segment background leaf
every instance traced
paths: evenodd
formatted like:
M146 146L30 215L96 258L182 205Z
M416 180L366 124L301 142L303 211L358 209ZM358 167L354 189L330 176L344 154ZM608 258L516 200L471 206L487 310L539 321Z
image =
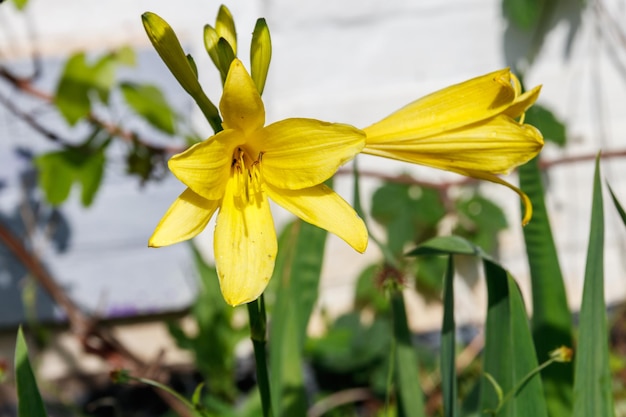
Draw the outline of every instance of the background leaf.
M504 15L519 28L525 30L529 30L537 24L541 15L545 0L504 0L502 1Z
M48 202L54 206L58 206L68 198L72 187L76 183L81 184L81 203L86 207L91 205L102 181L105 164L105 151L110 139L105 140L97 146L94 142L98 139L98 130L87 139L83 145L74 147L67 147L62 150L39 155L34 161L39 173L39 184Z
M401 255L404 251L405 244L425 240L435 235L438 222L447 214L436 190L419 186L395 183L386 183L375 191L372 197L372 204L371 215L377 222L385 227L387 231L387 244L390 250L397 256Z
M135 112L143 117L154 127L162 131L171 135L175 134L175 122L176 116L174 112L167 102L163 94L156 86L147 84L124 83L119 86L126 101Z

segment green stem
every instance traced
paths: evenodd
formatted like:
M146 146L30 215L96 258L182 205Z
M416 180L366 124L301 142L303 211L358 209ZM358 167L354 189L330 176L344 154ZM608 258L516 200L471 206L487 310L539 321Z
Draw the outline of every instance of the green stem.
M255 358L257 377L257 382L259 389L264 417L273 417L270 393L270 386L266 356L266 328L267 320L263 295L258 299L247 304L249 317L250 329L250 335L253 345Z
M357 157L353 161L353 169L354 187L353 191L354 195L354 200L353 207L366 226L368 230L369 239L377 245L381 252L386 263L397 270L400 270L400 264L387 245L383 244L377 237L369 233L369 227L366 220L367 218L362 207L361 200L358 164Z

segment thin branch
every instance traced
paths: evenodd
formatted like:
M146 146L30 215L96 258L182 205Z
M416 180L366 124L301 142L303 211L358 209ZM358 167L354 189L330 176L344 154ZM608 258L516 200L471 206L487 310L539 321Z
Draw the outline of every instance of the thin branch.
M0 240L16 257L32 275L37 282L62 309L66 312L72 333L79 339L85 352L97 355L115 368L130 368L141 374L153 368L128 350L114 335L109 329L98 326L97 320L87 315L68 297L66 293L58 284L36 256L31 253L22 243L20 239L0 221ZM169 394L157 391L164 401L178 414L185 417L193 417L188 409Z
M50 130L37 121L33 116L22 111L15 106L12 101L5 97L0 94L0 103L15 116L23 121L40 134L49 140L61 144L66 144L69 142L56 133Z
M137 142L146 147L156 151L172 154L183 152L185 148L170 146L159 146L152 144L144 139L139 137L136 133L125 129L118 125L106 121L92 113L87 114L87 120L91 123L100 127L112 136L119 138L128 143L132 143ZM20 91L29 95L37 98L49 104L54 104L54 96L35 87L29 78L19 77L9 71L5 67L0 67L0 79L3 79ZM25 121L32 127L47 138L57 142L61 142L58 135L52 133L47 129L40 125L32 116L20 111L5 98L3 97L0 102L4 105L14 114Z

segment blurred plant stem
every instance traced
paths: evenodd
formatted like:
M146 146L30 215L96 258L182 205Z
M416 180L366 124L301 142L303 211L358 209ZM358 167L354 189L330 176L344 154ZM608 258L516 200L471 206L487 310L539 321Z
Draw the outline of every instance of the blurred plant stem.
M265 306L263 294L259 298L247 304L249 317L250 335L253 344L255 359L257 378L257 382L261 398L263 413L263 417L273 417L270 393L270 384L268 374L266 347L266 326L267 322Z

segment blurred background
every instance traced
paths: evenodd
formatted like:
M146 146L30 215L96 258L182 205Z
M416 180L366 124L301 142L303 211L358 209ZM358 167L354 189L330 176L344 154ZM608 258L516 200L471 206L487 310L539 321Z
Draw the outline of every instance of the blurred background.
M116 360L118 341L142 363L186 368L194 362L193 350L186 349L180 332L197 333L199 324L189 317L201 288L200 264L212 262L212 224L191 244L149 250L146 245L155 225L184 187L169 174L164 163L171 153L212 134L210 126L161 61L146 37L140 15L150 10L170 23L186 51L195 57L202 86L215 104L221 95L220 79L203 46L203 25L214 24L220 3L203 0L168 1L8 0L0 4L0 294L1 360L11 362L16 327L20 324L49 329L38 333L38 375L45 381L70 380L73 375L103 376ZM544 132L547 142L542 154L548 206L570 303L574 312L580 303L588 227L593 163L596 153L602 151L604 175L619 198L626 198L626 180L621 160L626 154L626 2L619 0L550 0L527 2L520 0L327 1L247 0L224 2L235 18L242 60L247 64L247 50L256 18L265 17L272 35L273 56L264 96L268 123L288 117L307 117L365 127L410 102L438 89L509 65L528 88L543 84L539 103L555 120L556 131ZM466 182L453 174L360 156L362 198L367 212L376 212L376 194L387 180L397 184L409 174L411 187L434 183L455 199L463 199L467 187L497 205L503 223L491 248L527 293L529 289L518 197L507 188ZM329 235L316 313L309 326L311 335L323 335L330 319L352 310L358 275L381 256L373 244L363 256ZM606 299L615 306L625 300L624 236L615 212L607 210ZM484 288L469 265L466 277L458 277L456 309L459 324L480 327L484 314ZM410 325L417 334L427 334L440 328L441 310L436 287L425 297L418 280L410 297ZM70 173L56 163L61 149L86 149L93 158ZM66 85L92 82L86 114L66 103L85 101L85 95L71 96ZM351 202L353 182L349 165L335 178L335 189ZM145 109L145 85L157 86L161 95L151 96L155 104L167 103L154 121ZM92 319L99 320L97 355L87 355ZM45 182L65 181L71 189L68 196ZM277 227L281 228L292 219L276 207ZM385 223L375 221L371 232L385 238ZM449 233L454 228L437 218L436 232ZM236 342L240 358L249 354L246 342ZM229 313L237 329L237 311Z

